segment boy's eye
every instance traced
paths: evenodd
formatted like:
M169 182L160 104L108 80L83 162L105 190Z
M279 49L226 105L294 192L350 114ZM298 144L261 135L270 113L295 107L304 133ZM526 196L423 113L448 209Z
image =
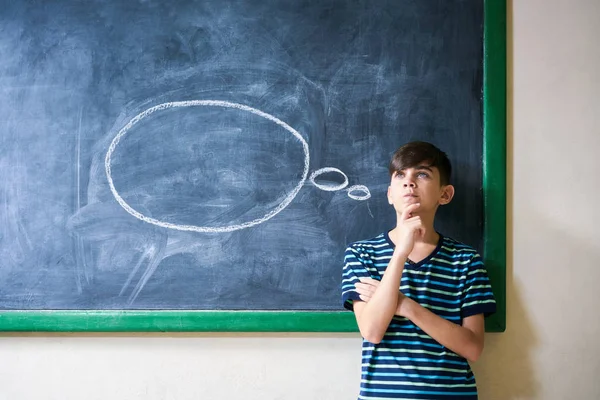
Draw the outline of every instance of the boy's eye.
M427 178L430 176L427 173L423 172L419 172L418 175L420 177Z

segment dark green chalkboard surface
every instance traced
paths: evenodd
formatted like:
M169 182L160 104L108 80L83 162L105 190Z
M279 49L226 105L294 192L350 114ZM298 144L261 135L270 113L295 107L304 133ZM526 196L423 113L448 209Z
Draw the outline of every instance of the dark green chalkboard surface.
M334 0L320 1L254 0L153 1L0 0L0 308L0 331L357 331L353 315L341 309L340 287L343 252L349 242L374 236L394 226L396 216L386 200L387 163L394 150L409 139L432 141L447 152L454 166L457 194L453 203L441 209L437 229L482 251L500 308L487 322L488 331L505 329L505 177L506 159L505 0Z

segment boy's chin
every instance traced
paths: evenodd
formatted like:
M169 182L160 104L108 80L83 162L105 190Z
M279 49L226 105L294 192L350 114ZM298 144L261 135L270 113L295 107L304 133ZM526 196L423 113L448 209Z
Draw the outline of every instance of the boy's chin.
M429 207L421 205L421 206L417 208L418 209L414 211L410 214L417 215L421 215L428 214L432 212L435 212L435 207L433 210ZM410 204L404 204L398 207L394 207L399 215L403 213L405 210Z

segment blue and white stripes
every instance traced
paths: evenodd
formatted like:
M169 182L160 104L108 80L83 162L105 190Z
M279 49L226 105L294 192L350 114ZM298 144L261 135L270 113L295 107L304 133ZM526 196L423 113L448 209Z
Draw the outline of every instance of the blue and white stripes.
M369 400L378 399L477 399L477 392L475 379L467 360L439 344L417 326L404 317L394 316L381 343L375 345L363 340L361 388L359 399ZM434 313L457 324L461 324L463 319L472 315L494 313L496 308L488 276L480 256L475 250L454 240L441 236L438 245L429 257L415 264L406 263L401 280L400 291ZM354 243L346 249L342 281L342 299L345 307L352 310L354 301L360 300L355 285L362 276L380 280L393 254L394 246L387 234L382 234L373 239Z

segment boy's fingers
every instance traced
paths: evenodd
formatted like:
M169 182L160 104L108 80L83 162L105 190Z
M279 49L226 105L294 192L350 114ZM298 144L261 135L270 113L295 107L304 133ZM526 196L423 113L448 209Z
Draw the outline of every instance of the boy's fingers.
M355 285L357 292L362 293L370 293L374 292L376 286L365 284L358 283Z
M402 214L402 220L406 220L412 217L412 212L416 211L420 206L420 203L412 203L414 204L409 204L404 210Z
M372 278L362 277L358 279L360 280L360 282L368 284L377 285L379 284L379 281Z
M413 216L415 217L411 217L405 220L405 224L409 225L414 224L414 225L418 225L422 224L422 221L420 217L418 216Z

